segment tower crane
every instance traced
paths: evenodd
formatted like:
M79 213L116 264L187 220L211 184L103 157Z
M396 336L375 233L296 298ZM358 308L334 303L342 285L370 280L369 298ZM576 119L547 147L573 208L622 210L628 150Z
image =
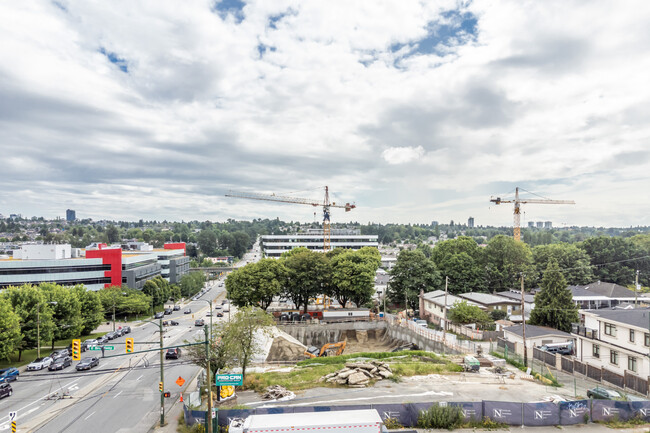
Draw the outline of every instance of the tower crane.
M225 197L243 198L248 199L268 201L310 205L315 207L322 206L323 210L323 228L324 241L323 249L325 253L331 249L330 209L331 208L341 208L348 212L357 207L355 204L346 203L343 205L338 205L334 202L330 202L329 195L328 186L324 186L325 194L322 202L314 199L297 198L295 197L270 194L236 192L232 191Z
M528 203L541 204L575 204L574 200L561 200L539 199L519 199L519 188L516 187L514 200L503 200L499 197L490 199L490 201L496 204L509 203L514 203L514 239L519 241L521 236L520 231L520 205Z

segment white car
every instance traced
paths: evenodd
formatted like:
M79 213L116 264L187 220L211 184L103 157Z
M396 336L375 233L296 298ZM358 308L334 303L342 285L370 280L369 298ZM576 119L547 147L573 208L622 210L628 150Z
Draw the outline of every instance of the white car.
M48 367L53 362L52 358L48 357L44 357L42 358L38 358L28 365L27 368L28 371L41 370Z

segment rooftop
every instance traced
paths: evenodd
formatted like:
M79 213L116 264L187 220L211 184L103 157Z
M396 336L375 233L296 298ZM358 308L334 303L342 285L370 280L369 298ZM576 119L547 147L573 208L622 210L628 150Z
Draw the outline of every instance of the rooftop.
M488 293L472 292L464 293L458 295L461 297L483 305L504 304L504 303L517 305L520 301L515 300L506 298Z
M584 297L603 296L609 298L615 298L619 299L624 298L635 299L635 292L624 287L613 283L607 283L598 281L587 285L568 286L568 288L571 292L574 298Z
M650 322L649 313L650 315L650 309L646 308L628 309L620 309L612 308L610 309L586 310L581 310L582 313L587 313L591 315L599 317L603 319L645 329L648 329Z
M574 338L571 334L552 328L548 327L532 325L526 325L526 338L535 338L549 335L560 336L568 338ZM522 329L524 325L516 325L504 328L504 332L509 332L522 337Z
M519 291L511 291L507 290L509 291L504 291L496 293L496 295L505 297L519 301L521 300L521 292ZM535 298L533 294L525 293L524 294L524 302L527 303L534 303L535 301L534 297Z
M445 292L441 290L437 290L425 293L422 298L425 300L444 307L445 301ZM461 298L457 296L451 294L447 294L447 301L446 305L448 308L453 307L454 303L465 301L470 305L479 306L477 307L483 308L482 306L476 303L466 299Z

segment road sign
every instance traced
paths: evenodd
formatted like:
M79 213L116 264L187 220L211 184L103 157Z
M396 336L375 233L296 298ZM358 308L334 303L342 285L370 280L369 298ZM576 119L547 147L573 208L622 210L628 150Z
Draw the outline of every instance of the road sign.
M10 411L8 414L9 419L10 421L14 421L16 418L17 412L15 411Z
M105 350L114 350L115 348L115 346L103 346Z
M99 346L90 346L89 345L88 350L95 351L100 351L101 349L101 347Z
M175 382L179 387L183 385L185 382L185 381L180 375L179 377Z
M218 372L215 376L215 386L241 386L243 383L243 374L219 374Z

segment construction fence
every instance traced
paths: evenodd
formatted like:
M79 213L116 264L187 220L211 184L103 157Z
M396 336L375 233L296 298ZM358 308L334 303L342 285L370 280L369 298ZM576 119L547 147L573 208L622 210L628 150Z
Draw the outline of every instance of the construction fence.
M248 409L240 409L218 410L216 418L220 426L227 426L233 418L244 418L254 414L270 414L341 411L348 410L376 409L383 420L390 418L397 421L405 427L416 427L420 412L428 409L435 404L460 407L466 421L479 421L486 419L510 425L533 426L546 426L584 424L594 421L603 422L614 420L626 421L632 419L640 419L650 422L650 401L629 402L625 401L590 400L578 400L557 403L545 402L529 403L498 401L456 402L436 402L388 404L331 406L315 406L311 407L297 406ZM187 424L204 423L205 412L193 411L185 408L185 417Z

